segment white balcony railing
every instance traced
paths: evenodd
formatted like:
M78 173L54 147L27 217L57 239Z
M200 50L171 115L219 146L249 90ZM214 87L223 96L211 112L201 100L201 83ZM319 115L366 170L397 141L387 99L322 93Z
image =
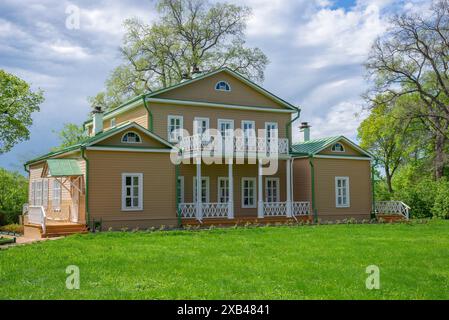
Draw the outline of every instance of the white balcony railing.
M293 215L298 216L305 215L309 215L310 213L310 202L293 202L292 205L292 211Z
M181 138L178 147L182 150L184 154L206 151L211 152L214 156L238 152L243 153L247 152L252 153L289 154L289 140L285 138L273 138L269 139L256 137L245 137L239 136L222 138L220 137L207 137L199 135L194 135Z
M395 214L404 216L408 221L409 218L409 213L411 208L403 202L401 201L381 201L375 203L375 210L376 214Z
M34 224L41 225L43 233L47 232L46 231L46 217L45 208L42 206L29 206L28 211L28 223Z

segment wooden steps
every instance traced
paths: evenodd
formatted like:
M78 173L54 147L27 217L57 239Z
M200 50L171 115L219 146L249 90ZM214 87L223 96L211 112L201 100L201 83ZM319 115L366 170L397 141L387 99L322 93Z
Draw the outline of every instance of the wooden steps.
M383 219L381 220L388 223L393 222L402 222L407 221L405 217L401 215L397 214L396 215L388 214L377 214L377 218L378 220Z
M203 219L202 223L195 219L182 219L182 226L200 226L204 227L211 226L233 226L238 225L243 226L246 224L270 224L283 223L281 224L290 223L297 223L298 220L304 222L308 221L312 222L313 218L310 216L297 216L295 221L295 218L279 217L266 217L262 219L251 217L240 217L232 219L222 218L207 218Z
M83 224L67 223L53 224L46 225L46 231L44 234L41 225L27 224L24 225L24 236L31 238L48 238L64 236L75 234L80 234L88 232L87 227Z

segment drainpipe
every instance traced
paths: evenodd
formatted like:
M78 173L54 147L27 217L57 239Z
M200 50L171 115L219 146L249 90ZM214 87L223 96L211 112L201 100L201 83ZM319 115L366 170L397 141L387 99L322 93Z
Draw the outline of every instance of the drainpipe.
M371 167L371 175L372 199L372 206L371 219L375 219L376 218L375 205L375 168L378 164L378 160L376 159L375 158L374 163Z
M153 116L151 110L150 110L148 105L146 101L146 95L143 95L142 98L144 106L148 113L148 130L151 132L153 132Z
M28 173L28 176L30 174L29 167L28 169L27 164L24 164L24 171Z
M297 114L295 118L289 121L286 125L286 133L288 138L289 148L289 152L291 151L292 137L291 127L293 122L300 118L301 110L300 108L296 108L297 112Z
M87 147L83 146L81 148L81 155L85 162L86 166L85 172L86 176L86 181L85 200L85 208L86 220L88 226L89 224L90 219L89 210L89 164L89 159L86 157L85 152L86 148Z
M312 199L312 209L314 217L314 222L317 223L318 221L318 213L316 208L315 193L315 168L313 162L313 155L310 155L309 158L309 162L311 169L311 179Z
M175 167L176 186L176 209L178 221L178 227L180 228L182 224L181 215L181 213L179 209L179 188L179 164L176 164Z

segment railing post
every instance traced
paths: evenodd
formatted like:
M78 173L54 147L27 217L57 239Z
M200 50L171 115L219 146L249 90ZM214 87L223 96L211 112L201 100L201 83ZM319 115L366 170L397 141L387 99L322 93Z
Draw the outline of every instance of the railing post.
M228 169L228 178L229 190L228 209L228 219L234 219L234 197L233 192L234 192L233 188L234 184L233 179L233 158L229 158Z
M258 218L264 218L264 210L263 205L264 207L263 196L263 174L262 176L263 170L262 165L262 161L260 158L258 161L258 204L257 208Z
M201 171L201 155L198 155L196 159L196 200L196 216L197 220L202 220L202 181L201 176L202 178Z

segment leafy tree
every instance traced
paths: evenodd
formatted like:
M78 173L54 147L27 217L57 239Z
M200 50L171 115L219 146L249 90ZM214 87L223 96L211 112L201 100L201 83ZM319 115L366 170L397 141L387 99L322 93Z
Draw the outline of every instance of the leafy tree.
M85 131L82 126L77 126L76 124L70 123L66 123L63 128L58 132L57 133L61 141L61 144L57 147L53 148L53 152L76 144L79 143L87 138L87 135Z
M358 134L362 147L367 149L376 156L385 171L387 189L390 194L394 193L392 182L393 177L395 173L414 151L415 147L413 143L414 137L411 131L412 124L411 120L404 118L403 109L397 100L396 104L382 102L385 100L383 96L379 96L371 110L370 114L361 124L358 129Z
M246 28L246 21L252 11L247 7L224 3L211 4L208 0L160 0L157 5L159 20L150 26L136 19L129 19L125 21L126 32L121 52L126 62L114 70L106 83L106 91L99 93L96 97L90 98L91 102L101 106L106 109L111 109L132 96L172 85L180 82L184 77L192 77L192 70L210 71L223 67L228 67L256 81L263 81L265 68L269 60L259 48L246 47L244 32Z
M18 217L22 212L22 205L27 202L28 188L28 182L26 178L17 172L10 172L0 167L0 225L3 224L18 223Z
M39 111L39 106L44 100L43 94L41 90L35 92L31 91L29 84L17 77L0 69L0 154L7 152L17 143L24 140L28 140L30 133L28 128L32 125L32 120L31 116L34 111Z
M394 17L391 22L392 26L389 31L378 39L372 49L366 64L367 70L373 81L373 86L367 97L378 97L379 93L390 99L394 99L400 96L416 95L420 102L409 106L409 111L413 116L422 120L434 136L434 172L437 179L443 177L446 160L445 150L449 136L449 16L449 0L439 0L432 3L430 14L413 14L409 13Z

